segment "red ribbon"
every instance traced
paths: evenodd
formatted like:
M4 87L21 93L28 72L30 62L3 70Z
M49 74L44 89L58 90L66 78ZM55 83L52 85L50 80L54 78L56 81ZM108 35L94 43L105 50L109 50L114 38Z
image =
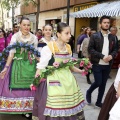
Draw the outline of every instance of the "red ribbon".
M28 58L31 65L32 63L31 54L30 50L28 53Z

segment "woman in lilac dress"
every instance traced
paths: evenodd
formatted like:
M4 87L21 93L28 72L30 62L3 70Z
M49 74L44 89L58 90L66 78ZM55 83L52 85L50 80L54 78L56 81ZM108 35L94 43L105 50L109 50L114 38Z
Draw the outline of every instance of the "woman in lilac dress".
M22 48L18 48L10 50L8 58L5 66L3 70L0 74L0 113L13 114L24 114L31 113L33 108L33 104L34 94L35 92L30 90L30 85L32 82L33 81L36 69L36 61L34 55L28 51L25 49L21 47ZM11 45L15 44L17 42L24 43L22 44L28 43L26 44L32 45L37 49L38 40L37 40L36 36L30 33L30 22L28 18L22 18L20 22L20 31L14 34L12 37L10 44ZM30 53L30 55L28 54ZM31 61L32 59L32 63Z

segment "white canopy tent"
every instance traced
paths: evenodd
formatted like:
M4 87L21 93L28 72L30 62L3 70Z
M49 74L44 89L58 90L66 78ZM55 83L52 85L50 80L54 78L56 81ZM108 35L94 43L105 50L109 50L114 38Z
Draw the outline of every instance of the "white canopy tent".
M100 17L104 15L110 16L114 17L113 16L115 17L120 16L120 1L114 1L112 2L106 2L99 4L96 5L90 8L76 12L72 13L70 13L70 17L78 18L89 17L87 18L94 17Z

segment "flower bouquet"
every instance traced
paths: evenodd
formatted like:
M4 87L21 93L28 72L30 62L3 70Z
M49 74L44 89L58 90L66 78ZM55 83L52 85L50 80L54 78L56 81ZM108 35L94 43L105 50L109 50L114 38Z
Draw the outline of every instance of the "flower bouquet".
M48 75L52 74L55 70L57 70L67 67L71 67L77 64L79 64L81 68L82 66L85 71L81 74L84 75L88 74L88 72L91 72L92 65L89 60L90 59L85 58L79 59L71 58L73 59L65 60L63 61L59 63L60 62L54 62L52 67L48 67L44 70L42 71L41 75L34 79L33 84L34 86L38 86L41 81L45 81L46 80Z
M9 51L13 49L22 48L26 49L26 50L31 52L33 54L38 57L40 57L40 52L34 48L34 46L27 43L17 42L13 43L13 44L8 46L4 49L2 53L0 53L0 68L2 68L2 62L5 61L5 60L8 56L9 55Z

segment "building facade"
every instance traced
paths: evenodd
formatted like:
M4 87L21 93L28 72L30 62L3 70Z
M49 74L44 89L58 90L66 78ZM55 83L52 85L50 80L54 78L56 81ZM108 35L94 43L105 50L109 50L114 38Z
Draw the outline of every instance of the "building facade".
M42 27L46 24L52 24L54 28L54 31L56 31L56 24L59 22L65 22L67 21L66 17L63 17L66 15L67 11L67 0L50 0L52 1L46 0L40 0L40 6L39 23L38 28L42 29ZM80 19L70 18L70 22L69 24L71 28L73 36L74 34L76 37L79 33L80 27L85 25L89 26L90 22L90 20L83 19L83 20ZM26 7L25 5L21 6L21 15L27 15L27 17L31 18L32 26L33 26L32 29L35 30L35 27L34 27L36 23L35 24L36 18L36 13L37 11L35 6L31 4L30 5ZM74 7L78 5L78 6L83 5L83 2L85 7L86 3L87 5L88 6L83 8L91 7L89 6L94 4L92 3L97 1L95 0L70 0L70 12L74 12L75 11ZM88 5L89 2L90 5Z

